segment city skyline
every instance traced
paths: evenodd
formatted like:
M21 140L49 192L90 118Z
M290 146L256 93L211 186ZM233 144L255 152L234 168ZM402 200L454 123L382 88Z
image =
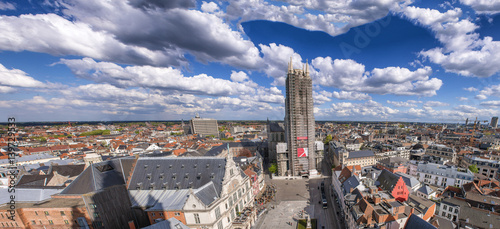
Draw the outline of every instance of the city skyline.
M327 3L320 1L253 1L241 0L219 1L170 1L166 3L144 0L120 1L49 0L42 3L0 0L0 106L2 120L13 115L18 122L39 121L68 121L188 120L198 113L203 117L221 120L282 120L285 116L285 80L288 61L292 56L294 67L308 63L313 84L314 114L316 121L387 121L464 123L466 119L490 120L499 113L500 101L500 14L499 1L481 2L462 0L454 2L386 1Z

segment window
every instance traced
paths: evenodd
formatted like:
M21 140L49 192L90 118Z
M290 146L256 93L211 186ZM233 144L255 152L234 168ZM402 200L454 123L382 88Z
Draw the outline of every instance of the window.
M232 222L230 221L230 217L227 217L227 218L228 223Z
M443 205L443 210L447 210L447 206L445 205Z
M43 224L41 220L39 220L39 223L42 225Z
M94 214L94 218L99 218L99 213L95 212L94 212L93 216Z
M163 213L159 213L161 217L162 216L165 215Z
M69 221L68 220L64 220L65 225L66 224L69 224Z
M455 209L455 213L458 214L458 209Z
M442 216L445 217L446 215L445 211L444 213L443 211Z
M64 211L60 211L61 215L64 216L65 214L65 212Z
M45 215L49 215L49 212L48 211L44 211Z
M36 221L34 220L31 221L32 225L36 225Z
M223 224L222 220L220 221L219 221L217 225L218 229L223 229L223 227L222 222Z
M48 220L49 224L52 224L50 225L54 224L52 220Z
M38 216L38 215L37 211L34 212L35 214L36 215Z
M179 212L175 212L174 215L176 216L180 216L180 213Z
M196 224L200 224L200 221L199 214L197 213L194 214L195 222Z
M155 216L155 213L153 212L150 214L153 216Z

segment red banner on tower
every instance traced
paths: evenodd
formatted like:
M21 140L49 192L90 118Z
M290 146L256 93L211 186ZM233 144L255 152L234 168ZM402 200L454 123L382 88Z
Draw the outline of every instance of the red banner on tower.
M297 140L306 140L309 138L306 136L304 137L297 137Z
M308 148L297 148L297 153L298 157L307 157L308 155Z

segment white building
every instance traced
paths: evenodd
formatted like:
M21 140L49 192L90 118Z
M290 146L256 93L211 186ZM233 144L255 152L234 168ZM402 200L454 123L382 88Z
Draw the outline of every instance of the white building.
M129 191L134 208L145 208L149 219L152 223L168 217L174 217L190 228L211 228L215 229L236 228L249 228L255 222L256 214L252 208L254 203L253 190L249 178L237 167L230 154L225 158L216 157L152 158L141 158L137 161L134 172L128 184Z
M439 186L444 188L448 186L453 186L462 187L462 185L468 183L472 181L474 177L473 173L467 169L463 169L452 166L443 165L431 163L419 163L417 169L417 177L419 181L430 185Z
M453 198L447 198L442 200L441 204L436 209L436 215L438 215L447 218L451 221L455 223L458 223L459 221L460 205L456 202L459 201Z

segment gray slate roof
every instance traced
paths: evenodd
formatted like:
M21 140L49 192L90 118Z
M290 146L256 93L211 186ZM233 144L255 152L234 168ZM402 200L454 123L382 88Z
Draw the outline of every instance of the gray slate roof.
M415 214L411 214L406 223L405 229L436 229L436 227L421 218Z
M272 132L285 132L285 130L278 124L280 123L274 122L269 122L269 131Z
M357 187L360 183L358 177L356 176L352 176L348 178L342 183L342 185L345 194L350 193L350 189L353 188L353 189Z
M129 190L132 207L139 207L150 208L147 210L162 210L160 209L169 210L181 210L183 207L189 195L189 190Z
M414 177L410 175L398 172L395 174L403 178L403 180L406 184L408 186L412 188L413 188L421 183Z
M69 185L60 193L63 194L83 194L96 191L102 190L108 187L116 185L121 185L125 184L126 177L130 170L131 163L135 159L133 158L120 158L111 160L92 164L86 169Z
M137 189L146 190L150 189L155 190L168 190L197 189L212 181L218 194L220 194L222 187L222 182L225 172L226 158L204 157L183 157L181 158L140 158L138 159L128 187L129 190Z
M143 228L141 229L189 229L189 227L188 227L178 220L172 217L168 219L154 224Z
M380 185L383 190L387 190L392 191L398 180L399 180L400 176L397 175L385 169L383 169L377 180L380 184Z
M211 180L210 182L200 188L194 192L195 196L207 206L208 206L219 197L218 193L213 182Z
M430 186L425 185L421 187L416 191L418 191L426 195L428 195L434 192L434 190L429 187Z
M354 158L369 157L375 156L373 152L374 151L368 150L361 150L363 151L358 151L350 152L348 156L348 159Z
M52 198L50 196L61 192L63 190L61 189L41 189L43 188L37 189L39 188L35 189L32 188L28 189L20 188L16 188L15 190L16 202L37 202ZM8 203L10 201L10 197L11 193L8 193L8 189L4 188L6 189L0 189L0 204Z

